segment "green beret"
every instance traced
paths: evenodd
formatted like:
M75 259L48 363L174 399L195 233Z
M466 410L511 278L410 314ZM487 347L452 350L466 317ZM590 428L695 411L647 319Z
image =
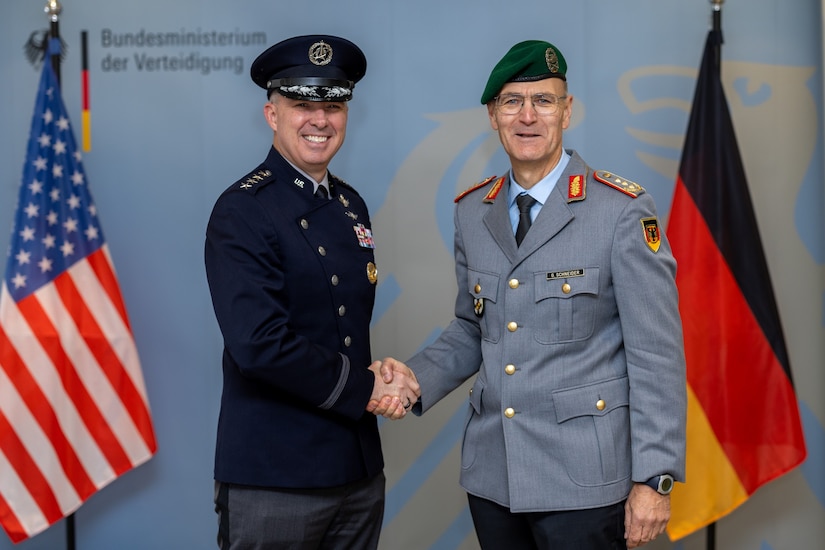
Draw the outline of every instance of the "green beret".
M481 99L481 104L486 104L493 99L507 82L526 82L542 80L548 78L559 78L566 81L566 62L560 51L553 45L546 41L530 40L514 45L494 68L489 78Z

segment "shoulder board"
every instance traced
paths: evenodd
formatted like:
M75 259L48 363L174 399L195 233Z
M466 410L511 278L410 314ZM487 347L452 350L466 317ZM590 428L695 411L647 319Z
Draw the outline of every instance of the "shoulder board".
M359 194L356 189L342 179L334 175L330 171L329 175L334 184L343 187L357 195Z
M273 177L273 172L262 165L260 167L245 176L236 182L237 187L244 190L250 190L257 186L267 182Z
M494 180L495 180L497 176L492 176L484 180L471 186L460 193L454 200L456 204L467 195L476 190L484 187ZM503 177L492 187L485 200L490 200L494 199L503 182L504 178ZM493 197L490 197L491 193Z
M625 179L610 172L602 170L598 170L594 172L594 178L598 181L605 184L630 196L635 198L644 193L645 193L645 189L637 183Z

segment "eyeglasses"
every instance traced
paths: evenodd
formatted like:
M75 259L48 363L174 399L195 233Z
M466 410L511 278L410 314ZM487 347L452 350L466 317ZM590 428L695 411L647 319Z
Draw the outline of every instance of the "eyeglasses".
M547 116L555 114L559 109L561 102L568 96L557 96L553 94L535 94L530 97L530 101L536 113L541 116ZM525 102L525 96L514 94L506 94L495 97L496 107L502 114L509 115L516 115L520 112Z

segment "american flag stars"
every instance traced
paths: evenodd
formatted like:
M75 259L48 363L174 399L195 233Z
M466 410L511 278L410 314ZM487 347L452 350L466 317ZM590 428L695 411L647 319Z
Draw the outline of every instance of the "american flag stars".
M41 125L37 132L32 132L28 154L29 161L24 167L23 186L16 224L18 230L12 237L11 249L16 251L15 261L9 264L6 276L9 290L16 301L33 292L101 246L103 239L94 204L88 191L80 152L76 149L70 123L58 102L58 96L51 87L42 98L46 103L45 109L33 123Z

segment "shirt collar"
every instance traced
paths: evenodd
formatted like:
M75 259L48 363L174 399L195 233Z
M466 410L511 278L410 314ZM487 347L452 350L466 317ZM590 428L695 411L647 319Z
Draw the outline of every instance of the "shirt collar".
M317 190L319 186L325 187L327 191L327 196L331 196L329 182L329 172L325 171L324 177L320 182L316 182L312 177L292 163L288 159L284 158L285 161L297 171L306 178L313 184L313 194Z
M523 193L527 193L537 200L543 206L555 186L559 178L567 166L570 160L570 154L563 150L561 158L554 168L543 178L535 185L528 190L524 189L514 178L511 171L511 184L509 188L508 199L508 206L513 207L517 196Z

